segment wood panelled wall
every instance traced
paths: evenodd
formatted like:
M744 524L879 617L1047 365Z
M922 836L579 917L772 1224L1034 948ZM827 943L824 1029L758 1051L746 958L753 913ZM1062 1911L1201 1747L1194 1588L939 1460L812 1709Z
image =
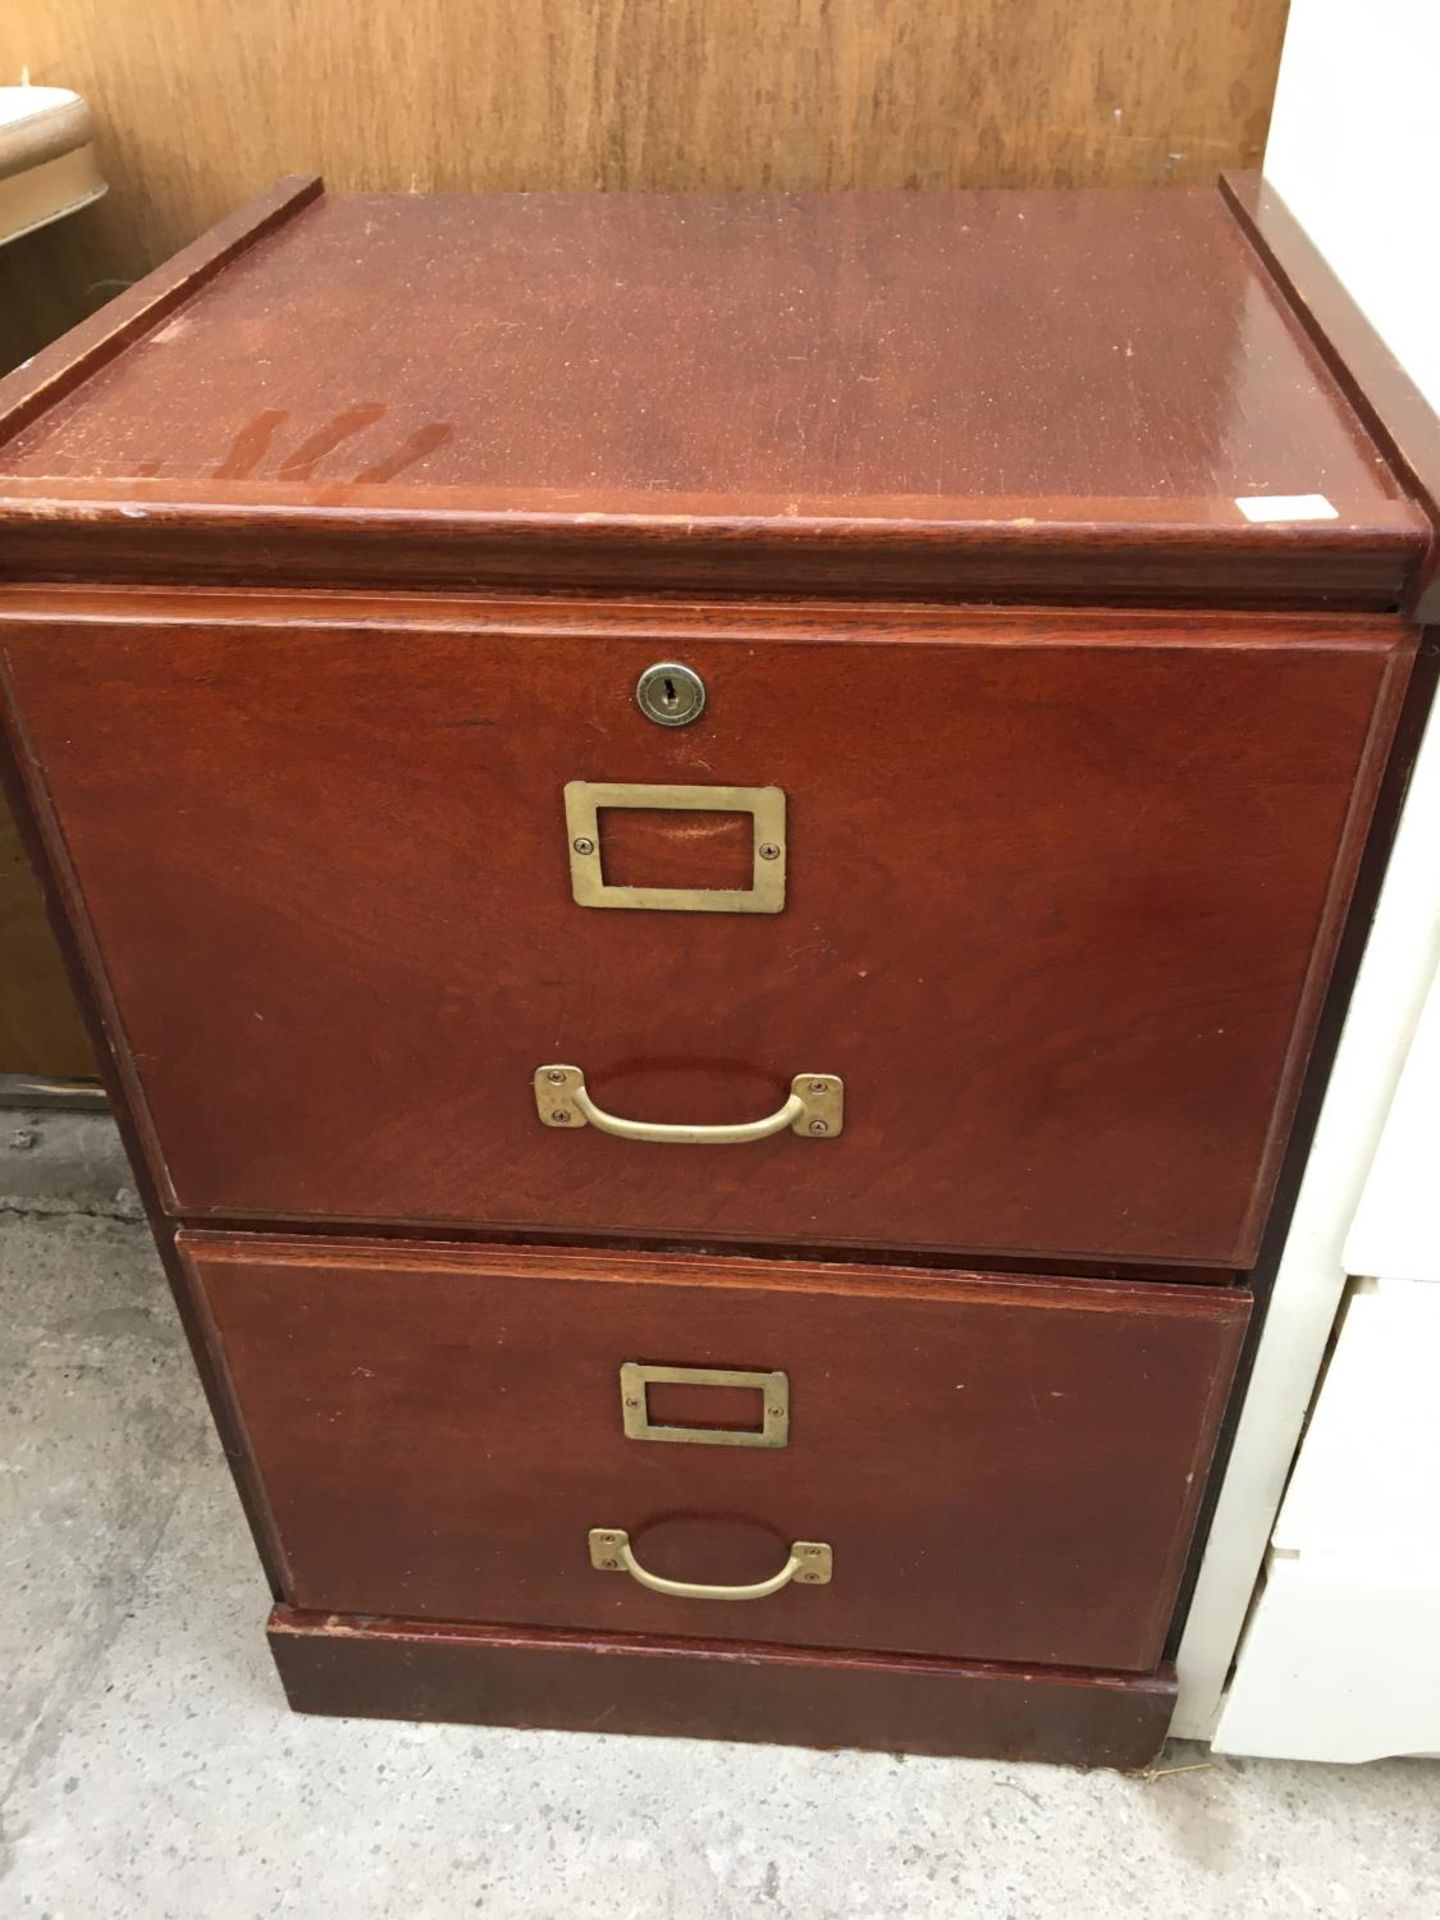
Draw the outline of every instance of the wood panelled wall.
M0 369L25 357L283 172L319 171L338 189L612 189L1209 183L1223 166L1257 164L1267 129L1288 0L5 0L0 7L0 81L73 86L93 103L110 194L94 208L0 251ZM0 1071L77 1072L86 1058L33 893L0 817Z
M1221 167L1259 161L1267 126L1288 0L6 0L0 11L0 80L70 85L92 99L103 128L100 148L113 191L98 207L0 254L0 364L11 363L285 171L321 171L334 188L696 188L1209 183Z

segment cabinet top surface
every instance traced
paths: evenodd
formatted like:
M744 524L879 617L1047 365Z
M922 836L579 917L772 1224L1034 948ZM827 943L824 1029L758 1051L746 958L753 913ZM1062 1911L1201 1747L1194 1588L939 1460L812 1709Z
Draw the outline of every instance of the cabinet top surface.
M761 530L819 524L858 544L922 525L936 538L1037 533L1316 548L1346 542L1418 553L1428 531L1214 191L1169 190L761 195L323 196L300 208L0 443L0 496L23 502L100 500L265 511L499 515L526 522L633 517ZM1236 502L1261 500L1255 525Z

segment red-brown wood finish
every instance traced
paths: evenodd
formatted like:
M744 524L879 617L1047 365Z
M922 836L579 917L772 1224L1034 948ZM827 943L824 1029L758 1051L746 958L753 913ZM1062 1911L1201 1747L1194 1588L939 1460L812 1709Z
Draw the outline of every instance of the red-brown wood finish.
M1405 595L1430 533L1213 191L956 194L323 196L303 188L289 219L37 421L26 407L0 451L0 571L34 578L634 588L1388 608ZM1334 519L1249 525L1236 497L1319 494L1332 502Z
M310 606L290 600L66 608L54 598L0 619L0 661L55 836L101 948L175 1212L190 1217L473 1224L505 1229L1243 1265L1251 1259L1408 663L1409 630L1383 622L705 609ZM572 900L561 789L569 779L781 786L789 799L788 903L779 916L608 912ZM822 1145L787 1134L745 1148L653 1145L540 1126L530 1077L554 1060L583 1066L602 1105L641 1119L719 1123L773 1111L797 1072L839 1073L848 1088L845 1133ZM681 731L648 723L631 698L640 670L677 650L711 688L705 716Z
M1140 1671L1155 1667L1249 1302L1236 1290L1009 1281L764 1262L291 1242L185 1233L179 1247L201 1294L282 1549L287 1601L303 1609L785 1643ZM788 1373L791 1432L783 1449L632 1440L622 1429L620 1369L624 1363ZM670 1597L589 1564L589 1529L623 1528L645 1567L664 1578L715 1584L762 1582L784 1564L793 1540L826 1541L834 1550L834 1582L742 1602ZM704 1389L691 1389L690 1419L703 1419ZM707 1425L725 1425L734 1409L719 1401Z
M19 367L0 378L0 438L8 439L33 423L169 318L181 304L321 194L323 185L318 176L289 176L217 225Z
M1153 1762L1164 1742L1177 1690L1172 1668L1144 1677L789 1648L417 1623L303 1613L281 1606L270 1617L269 1641L292 1708L307 1713L728 1740L1136 1769Z
M1288 303L1391 466L1426 513L1433 531L1427 557L1410 589L1407 610L1420 626L1440 623L1440 418L1378 335L1328 263L1301 228L1282 197L1257 173L1226 175L1220 183L1227 202Z
M1175 1687L1159 1651L1250 1302L1224 1281L1246 1268L1262 1300L1432 674L1410 675L1417 617L1434 612L1435 426L1267 189L1174 195L336 198L284 181L0 388L0 656L12 785L273 1589L272 1645L299 1708L1139 1765L1159 1747ZM570 900L560 788L570 778L784 786L789 798L789 903L775 918L594 913ZM681 1121L749 1118L804 1068L846 1077L844 1136L695 1151L544 1131L528 1098L533 1066L572 1057L621 1111ZM620 1359L788 1369L793 1442L778 1453L623 1440ZM719 1581L761 1576L795 1536L835 1537L835 1582L749 1605L663 1599L588 1564L588 1526L622 1525L660 1572ZM609 817L609 879L731 886L744 877L744 822ZM712 696L702 725L663 735L629 705L634 674L663 652L701 667ZM739 1419L748 1395L658 1387L655 1419ZM1334 518L1249 525L1239 497L1320 493Z

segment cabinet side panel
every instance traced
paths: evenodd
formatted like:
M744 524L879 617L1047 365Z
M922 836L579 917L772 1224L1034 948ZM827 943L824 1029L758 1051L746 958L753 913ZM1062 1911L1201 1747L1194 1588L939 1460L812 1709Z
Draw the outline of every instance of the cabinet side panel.
M282 1563L269 1513L232 1407L212 1355L201 1305L174 1246L173 1199L153 1126L131 1067L123 1031L43 778L35 763L5 675L4 651L0 647L0 779L37 878L68 981L111 1104L154 1239L271 1591L278 1597L284 1593Z

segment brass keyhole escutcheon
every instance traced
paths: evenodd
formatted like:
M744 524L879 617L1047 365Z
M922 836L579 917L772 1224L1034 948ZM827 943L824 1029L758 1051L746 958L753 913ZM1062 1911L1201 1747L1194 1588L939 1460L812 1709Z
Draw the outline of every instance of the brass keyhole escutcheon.
M706 689L698 674L682 663L661 661L647 668L637 682L635 697L641 712L654 723L668 727L678 727L690 724L699 717L706 704Z

